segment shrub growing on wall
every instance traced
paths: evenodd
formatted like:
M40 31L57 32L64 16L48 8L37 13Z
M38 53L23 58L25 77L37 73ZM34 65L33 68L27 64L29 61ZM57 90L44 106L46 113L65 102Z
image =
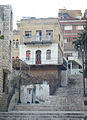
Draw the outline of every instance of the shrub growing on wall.
M4 39L4 35L2 35L1 34L0 39Z

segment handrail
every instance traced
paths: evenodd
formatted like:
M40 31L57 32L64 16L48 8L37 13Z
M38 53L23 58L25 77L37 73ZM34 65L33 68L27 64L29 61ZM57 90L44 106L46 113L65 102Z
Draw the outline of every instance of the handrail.
M8 96L7 101L7 111L8 109L9 105L13 95L15 92L15 87L14 85Z
M33 36L29 37L23 36L24 40L24 43L31 42L45 42L52 41L53 38L50 36Z

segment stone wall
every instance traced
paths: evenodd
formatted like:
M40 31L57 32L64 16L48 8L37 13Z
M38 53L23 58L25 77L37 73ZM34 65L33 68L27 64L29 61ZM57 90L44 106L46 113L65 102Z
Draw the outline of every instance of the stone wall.
M23 85L27 85L39 83L41 84L44 82L42 81L47 81L48 85L49 83L50 90L50 94L53 94L55 91L57 87L61 85L61 72L58 68L57 66L50 66L50 65L48 66L44 65L46 66L42 66L38 65L40 66L36 65L38 66L29 66L29 68L25 69L25 66L23 69L23 66L20 73L20 70L16 70L16 68L10 76L9 75L10 83L9 82L10 86L13 86L14 83L15 85L18 89L18 85L20 78L21 80L21 84Z
M64 46L61 46L64 44L62 31L59 24L58 19L59 18L46 18L40 19L42 18L38 19L34 19L30 18L32 19L22 19L17 23L18 29L19 31L20 29L20 44L24 44L24 41L25 31L31 31L32 33L32 37L35 37L36 36L36 32L37 30L41 30L42 32L42 36L46 36L46 30L53 30L53 37L52 42L54 43L58 43L60 46L63 52ZM60 34L60 38L58 37Z
M2 79L3 75L2 70L2 40L0 40L0 96L2 92Z
M19 44L17 48L17 43L20 44L20 32L18 30L14 30L13 32L13 36L12 47L12 55L13 59L15 59L19 58Z
M30 66L30 69L26 72L28 72L31 77L32 75L32 80L30 77L29 79L31 80L28 80L32 83L42 83L43 81L47 81L50 87L50 94L53 94L57 87L61 85L61 72L62 71L58 70L57 66L35 66L37 67L33 66Z
M3 102L4 99L7 100L7 95L6 95L8 92L8 75L12 70L12 62L11 57L12 53L11 49L12 33L12 22L13 18L12 17L12 9L10 5L0 5L0 31L2 36L3 34L4 38L5 39L0 39L0 97L1 95L0 100L0 104L3 104L4 100ZM4 106L3 109L5 112Z

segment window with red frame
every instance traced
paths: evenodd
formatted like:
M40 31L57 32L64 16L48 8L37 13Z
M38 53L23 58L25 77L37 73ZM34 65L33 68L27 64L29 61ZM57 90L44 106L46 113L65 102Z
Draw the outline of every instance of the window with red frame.
M26 53L26 60L30 60L30 50L27 50Z

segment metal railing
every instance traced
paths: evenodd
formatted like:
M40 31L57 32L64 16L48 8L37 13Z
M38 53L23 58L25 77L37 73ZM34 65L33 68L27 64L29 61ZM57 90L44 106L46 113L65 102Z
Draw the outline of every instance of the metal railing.
M47 43L48 42L52 42L52 39L54 39L50 36L32 36L30 37L24 36L24 43L37 43L42 42Z
M67 60L63 57L59 58L52 58L48 59L44 58L41 58L40 63L40 65L63 65L67 70L67 64L68 64ZM36 59L31 57L29 60L25 59L26 58L21 58L22 60L23 61L30 65L39 65L37 63L39 62L36 62Z
M58 64L58 59L56 58L51 58L49 59L43 58L40 59L40 64ZM31 56L29 60L28 60L25 58L21 58L22 60L23 61L29 64L34 64L38 63L38 60L37 62L35 58ZM61 62L62 64L62 61Z
M9 105L13 95L14 95L15 91L15 87L14 86L8 95L7 102L7 111L8 109Z

